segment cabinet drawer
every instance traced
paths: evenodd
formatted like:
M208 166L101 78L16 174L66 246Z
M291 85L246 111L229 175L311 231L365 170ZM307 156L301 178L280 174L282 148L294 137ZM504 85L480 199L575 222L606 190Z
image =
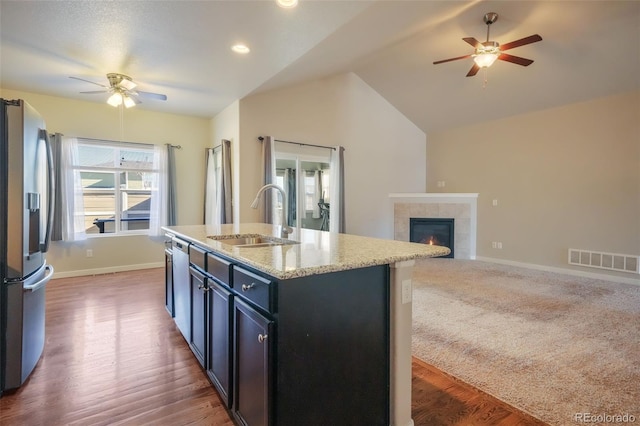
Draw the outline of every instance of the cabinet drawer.
M230 274L230 263L223 259L216 256L211 253L207 253L207 259L206 272L224 284L230 287L230 282L229 278Z
M275 296L274 284L270 281L234 265L233 270L233 288L243 297L269 312L274 312L274 305L273 301Z
M190 263L196 266L202 270L205 271L205 266L206 252L202 249L192 244L189 248L189 259Z

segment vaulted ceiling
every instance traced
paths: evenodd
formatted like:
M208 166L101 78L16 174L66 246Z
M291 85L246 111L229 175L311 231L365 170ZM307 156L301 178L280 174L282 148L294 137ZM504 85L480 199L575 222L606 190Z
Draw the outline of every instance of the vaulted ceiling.
M105 94L80 94L100 87L68 77L72 76L107 84L106 73L117 72L131 75L140 90L167 94L168 101L145 100L138 108L211 118L235 100L247 95L346 72L354 72L426 133L632 90L640 90L640 1L321 1L301 0L295 9L280 9L273 0L249 1L0 1L0 87L96 102L105 102ZM462 40L463 36L485 41L486 27L481 17L488 12L497 12L500 18L491 28L491 39L503 43L539 33L544 40L508 52L536 61L527 67L500 61L473 77L465 77L473 62L470 58L433 66L434 61L472 53L473 48ZM252 48L248 55L237 55L229 47L240 41Z

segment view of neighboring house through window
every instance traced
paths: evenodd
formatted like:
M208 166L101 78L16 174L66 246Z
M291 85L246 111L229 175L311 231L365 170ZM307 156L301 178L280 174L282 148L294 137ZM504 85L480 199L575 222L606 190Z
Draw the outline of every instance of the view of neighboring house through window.
M154 169L154 149L152 145L98 141L78 139L78 161L74 168L80 172L84 205L84 222L87 235L133 233L137 231L149 229L152 188L154 182L158 181L159 170Z

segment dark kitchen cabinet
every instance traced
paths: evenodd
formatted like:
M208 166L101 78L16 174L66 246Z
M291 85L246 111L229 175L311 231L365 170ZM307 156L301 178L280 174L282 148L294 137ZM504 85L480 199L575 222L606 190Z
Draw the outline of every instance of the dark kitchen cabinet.
M191 308L190 319L191 329L191 333L189 341L189 345L201 366L205 367L205 358L207 338L206 316L208 303L208 288L204 274L194 267L190 267Z
M208 327L208 351L207 374L229 409L232 404L232 353L232 332L233 328L232 317L233 294L222 285L208 277L209 296Z
M390 415L390 350L389 265L382 265L279 280L231 257L220 256L192 244L188 251L191 262L189 305L191 331L187 339L193 352L239 425L248 426L351 425L388 426ZM178 294L175 288L176 319L178 315ZM174 274L176 269L174 252Z
M273 329L273 322L236 297L234 308L235 340L234 373L235 379L233 412L240 424L254 426L267 426L271 424L270 420L272 368L271 356L271 345Z

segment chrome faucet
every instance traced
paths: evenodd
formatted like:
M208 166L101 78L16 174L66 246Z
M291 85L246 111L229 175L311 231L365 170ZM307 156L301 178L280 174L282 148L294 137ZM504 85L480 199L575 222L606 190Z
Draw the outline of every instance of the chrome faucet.
M287 199L285 191L279 186L275 184L265 184L258 192L254 200L251 205L251 208L257 209L260 198L263 192L267 189L272 188L278 190L282 198L281 231L281 238L287 238L289 234L293 232L292 228L288 226L287 221Z

